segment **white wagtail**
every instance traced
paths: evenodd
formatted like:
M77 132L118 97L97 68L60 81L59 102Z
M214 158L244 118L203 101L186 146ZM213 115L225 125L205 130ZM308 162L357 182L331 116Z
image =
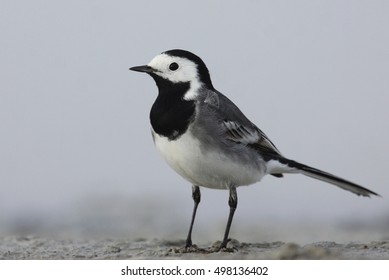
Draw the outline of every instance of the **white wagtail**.
M192 247L191 235L197 209L200 199L200 187L229 190L229 198L228 202L230 209L228 220L224 236L220 248L224 248L227 244L231 224L237 205L237 187L248 185L260 181L262 177L268 174L278 177L283 177L283 173L298 173L333 184L341 188L362 196L379 195L374 192L361 186L328 173L284 157L266 135L246 117L234 103L221 93L216 90L212 84L209 72L204 62L199 57L192 53L184 50L175 49L164 52L153 59L148 65L132 67L130 70L147 73L154 79L159 91L150 113L153 140L161 155L176 172L192 184L192 195L194 202L194 207L188 235L186 241L186 247Z

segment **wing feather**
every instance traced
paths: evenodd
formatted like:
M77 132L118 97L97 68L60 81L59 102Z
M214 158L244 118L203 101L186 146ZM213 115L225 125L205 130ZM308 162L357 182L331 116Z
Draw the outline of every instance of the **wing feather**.
M275 155L280 156L281 154L274 144L270 140L263 132L253 125L249 127L243 125L233 121L228 120L224 120L222 124L226 132L225 135L226 139L232 141L249 146L255 149L262 154L266 156L273 156Z
M256 150L267 160L275 156L281 156L281 154L274 144L270 140L267 136L246 117L234 103L221 93L217 91L206 90L202 93L204 97L203 101L219 121L222 131L224 131L224 139L249 146Z

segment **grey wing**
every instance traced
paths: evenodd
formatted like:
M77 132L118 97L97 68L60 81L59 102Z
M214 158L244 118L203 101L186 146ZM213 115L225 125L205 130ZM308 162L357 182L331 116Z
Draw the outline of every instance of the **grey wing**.
M233 121L224 120L222 124L226 130L225 138L229 140L234 142L243 144L251 147L258 151L265 160L269 160L272 158L278 158L281 154L274 144L270 140L263 132L253 125L252 127L245 126Z
M211 110L213 110L224 134L225 139L238 143L249 146L256 150L266 160L270 159L274 157L277 158L281 156L281 153L265 134L248 119L233 102L221 93L216 91L207 91L205 95L204 103L206 103Z

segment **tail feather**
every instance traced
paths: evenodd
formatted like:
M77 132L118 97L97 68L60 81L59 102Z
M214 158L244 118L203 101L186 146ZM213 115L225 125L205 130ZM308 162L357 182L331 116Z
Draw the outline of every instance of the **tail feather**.
M297 172L310 177L332 184L337 186L343 189L351 192L361 196L370 197L370 195L380 196L380 195L366 188L354 183L326 172L320 170L282 157L278 159L279 162L293 169L292 173L293 172Z

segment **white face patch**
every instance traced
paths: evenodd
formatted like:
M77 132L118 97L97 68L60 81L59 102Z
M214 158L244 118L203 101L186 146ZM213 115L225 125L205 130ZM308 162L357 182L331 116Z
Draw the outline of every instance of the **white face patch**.
M172 56L163 53L155 57L148 65L149 66L154 69L156 75L157 75L174 83L183 83L190 82L190 88L186 94L185 93L184 99L188 100L192 100L196 98L197 94L197 90L201 87L202 84L199 79L198 74L197 65L193 62L185 58ZM178 66L178 68L174 70L170 70L170 65L175 62Z

